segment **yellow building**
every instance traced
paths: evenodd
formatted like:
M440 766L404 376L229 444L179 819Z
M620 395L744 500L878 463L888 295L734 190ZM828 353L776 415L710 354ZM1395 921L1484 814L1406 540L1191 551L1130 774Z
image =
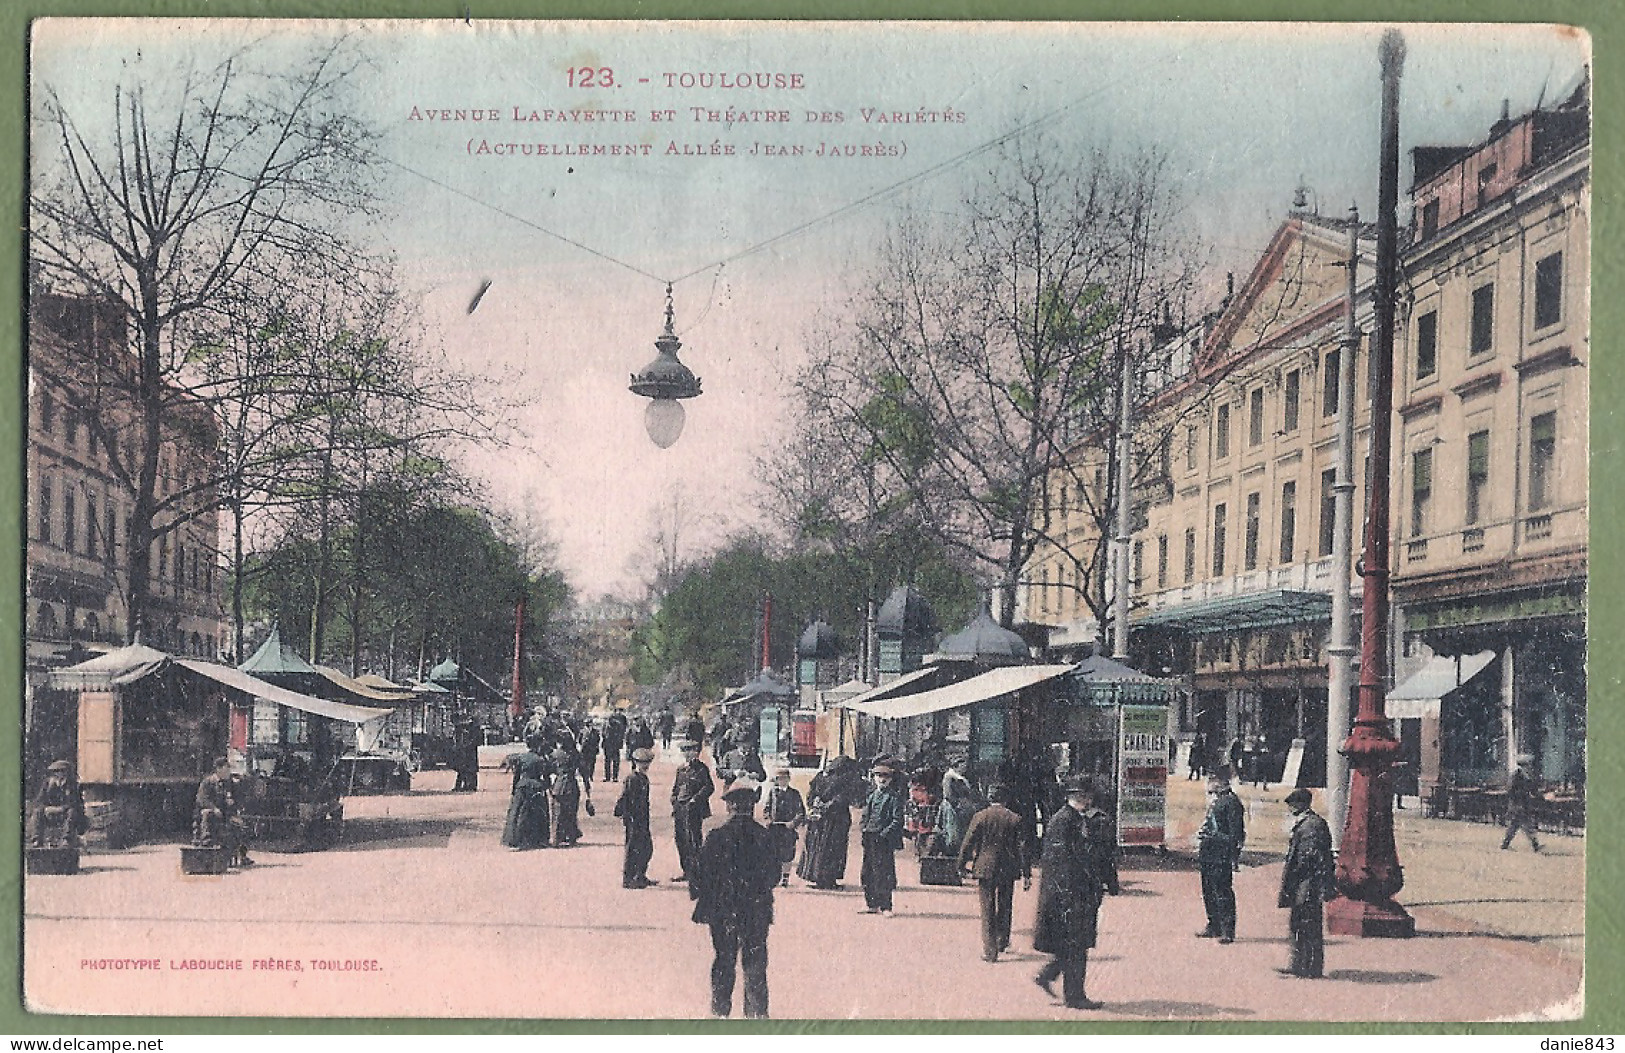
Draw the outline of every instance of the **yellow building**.
M1466 147L1415 150L1414 221L1398 325L1404 338L1396 367L1393 600L1403 653L1397 672L1414 683L1393 706L1405 729L1418 740L1422 782L1499 782L1520 753L1549 784L1584 780L1589 364L1590 114L1584 85L1555 108L1497 121L1486 141Z
M1498 123L1484 144L1416 150L1415 223L1404 259L1396 360L1392 490L1395 717L1421 791L1444 778L1488 781L1526 750L1549 782L1583 779L1587 435L1589 127L1583 90L1558 107ZM1220 761L1236 739L1261 758L1265 776L1317 786L1325 775L1327 644L1331 606L1337 379L1346 306L1348 222L1299 207L1274 235L1252 272L1214 317L1193 331L1189 371L1148 398L1136 411L1131 563L1132 661L1149 672L1182 677L1189 689L1176 729ZM1072 451L1074 470L1055 474L1047 498L1069 515L1063 544L1042 548L1025 573L1024 617L1049 628L1052 647L1084 647L1103 635L1083 597L1110 598L1110 567L1087 558L1098 549L1094 518L1076 511L1100 501L1107 466L1105 450L1087 440ZM1370 436L1367 345L1362 341L1355 377L1354 559L1366 500L1361 464ZM1369 334L1373 241L1361 231L1355 321ZM1094 480L1092 493L1069 493L1062 478Z

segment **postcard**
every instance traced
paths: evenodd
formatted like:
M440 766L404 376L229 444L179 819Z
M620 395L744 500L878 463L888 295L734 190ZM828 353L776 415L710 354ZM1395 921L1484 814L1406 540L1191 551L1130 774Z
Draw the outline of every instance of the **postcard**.
M1592 54L1585 31L1556 25L266 20L50 17L32 23L28 133L22 975L25 1008L50 1016L1019 1021L1572 1021L1585 1014Z

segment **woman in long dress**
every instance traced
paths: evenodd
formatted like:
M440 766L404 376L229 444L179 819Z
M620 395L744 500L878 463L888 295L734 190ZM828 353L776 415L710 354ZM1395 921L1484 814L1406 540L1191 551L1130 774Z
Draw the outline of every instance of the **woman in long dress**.
M861 798L864 788L861 766L851 758L837 757L813 778L809 790L805 844L797 870L797 876L819 889L836 889L844 878L850 838L851 809Z
M510 807L500 843L515 850L549 847L549 788L553 774L553 765L542 753L542 742L538 736L527 741L528 750L511 760L514 773Z
M554 809L554 847L572 847L582 836L578 815L582 794L581 784L578 780L579 764L575 755L561 745L554 750L552 757L555 771L551 787Z

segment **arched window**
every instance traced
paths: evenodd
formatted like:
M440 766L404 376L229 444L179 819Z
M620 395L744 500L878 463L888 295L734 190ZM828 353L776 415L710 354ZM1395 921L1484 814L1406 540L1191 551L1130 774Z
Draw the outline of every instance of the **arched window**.
M191 653L197 656L201 657L205 656L202 638L198 632L191 633Z
M49 603L41 603L36 611L35 627L36 635L42 638L51 639L56 637L58 632L56 611Z

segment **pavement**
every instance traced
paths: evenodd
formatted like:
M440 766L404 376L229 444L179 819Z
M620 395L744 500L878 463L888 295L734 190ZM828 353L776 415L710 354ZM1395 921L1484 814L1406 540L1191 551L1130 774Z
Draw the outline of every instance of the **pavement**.
M129 1015L683 1019L706 1017L710 947L707 930L691 923L687 887L668 881L678 870L665 802L676 758L663 752L653 769L657 887L633 892L620 888L621 832L611 813L618 786L595 782L596 818L583 817L585 838L575 849L512 852L497 843L509 795L507 775L487 770L476 793L451 794L451 772L421 773L409 794L348 798L345 842L332 850L298 854L255 853L257 865L223 877L182 877L176 845L154 844L86 857L78 877L28 877L24 894L24 991L35 1011ZM1124 893L1103 905L1100 944L1091 955L1088 990L1105 1008L1083 1013L1058 1006L1031 982L1044 958L1029 949L1036 893L1018 891L1013 952L994 964L980 962L976 898L972 888L921 887L907 851L900 855L896 917L863 915L855 844L844 890L821 893L796 881L778 893L770 946L771 1016L782 1019L1457 1021L1572 1018L1582 1013L1583 837L1550 837L1546 853L1499 852L1496 828L1400 816L1396 824L1418 936L1409 940L1328 939L1326 979L1304 982L1274 972L1286 959L1285 912L1274 907L1286 815L1279 790L1241 789L1249 808L1250 852L1236 880L1240 920L1233 945L1193 938L1204 919L1189 844L1203 809L1199 785L1170 783L1169 856L1131 857L1123 868Z

